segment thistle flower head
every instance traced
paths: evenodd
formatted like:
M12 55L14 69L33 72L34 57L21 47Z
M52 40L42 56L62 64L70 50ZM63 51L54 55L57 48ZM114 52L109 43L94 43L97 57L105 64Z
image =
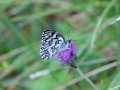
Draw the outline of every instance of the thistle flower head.
M59 51L58 58L65 64L66 64L70 62L75 58L76 54L76 50L77 50L75 45L72 43L70 43L67 48L63 50L60 52Z

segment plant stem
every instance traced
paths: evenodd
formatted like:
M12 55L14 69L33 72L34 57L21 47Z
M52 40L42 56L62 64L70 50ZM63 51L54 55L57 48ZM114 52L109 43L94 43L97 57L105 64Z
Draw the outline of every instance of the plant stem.
M105 9L99 19L96 25L92 35L92 39L90 43L90 47L93 48L95 44L95 41L97 37L98 33L100 29L100 27L101 27L105 17L108 13L108 12L111 8L111 7L115 5L116 1L117 0L112 0Z
M77 67L77 70L80 75L94 88L94 90L98 90L98 89L92 81L85 75L79 67Z

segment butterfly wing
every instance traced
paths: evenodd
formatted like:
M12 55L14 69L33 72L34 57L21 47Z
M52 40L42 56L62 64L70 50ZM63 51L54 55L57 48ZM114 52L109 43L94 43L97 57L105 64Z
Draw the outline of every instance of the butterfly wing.
M52 29L48 30L44 30L42 34L41 46L40 50L40 54L41 58L46 59L50 59L51 57L56 55L61 49L65 48L65 47L67 43L65 39L61 34L56 31Z

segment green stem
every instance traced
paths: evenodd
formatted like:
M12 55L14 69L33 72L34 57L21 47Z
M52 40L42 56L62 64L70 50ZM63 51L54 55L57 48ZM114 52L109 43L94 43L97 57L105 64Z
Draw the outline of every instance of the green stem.
M94 47L96 38L97 38L98 32L101 28L101 26L105 17L106 16L108 12L115 3L117 1L115 0L111 1L110 3L105 9L99 19L94 30L93 34L92 35L92 39L90 45L91 49L92 48Z
M98 90L98 89L92 81L85 75L79 67L77 67L77 70L80 75L94 88L94 90Z

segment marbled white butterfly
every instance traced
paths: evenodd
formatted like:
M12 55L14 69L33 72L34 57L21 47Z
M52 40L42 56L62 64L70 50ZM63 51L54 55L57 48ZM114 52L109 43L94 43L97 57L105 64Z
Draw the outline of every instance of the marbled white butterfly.
M71 40L68 40L63 37L63 35L62 35L53 29L46 29L48 30L44 30L42 34L41 46L40 51L40 55L42 59L46 59L46 60L50 59L54 56L55 56L59 57L57 58L61 60L58 61L61 61L66 64L66 63L71 65L72 66L74 65L73 62L76 55L76 48L71 42Z

